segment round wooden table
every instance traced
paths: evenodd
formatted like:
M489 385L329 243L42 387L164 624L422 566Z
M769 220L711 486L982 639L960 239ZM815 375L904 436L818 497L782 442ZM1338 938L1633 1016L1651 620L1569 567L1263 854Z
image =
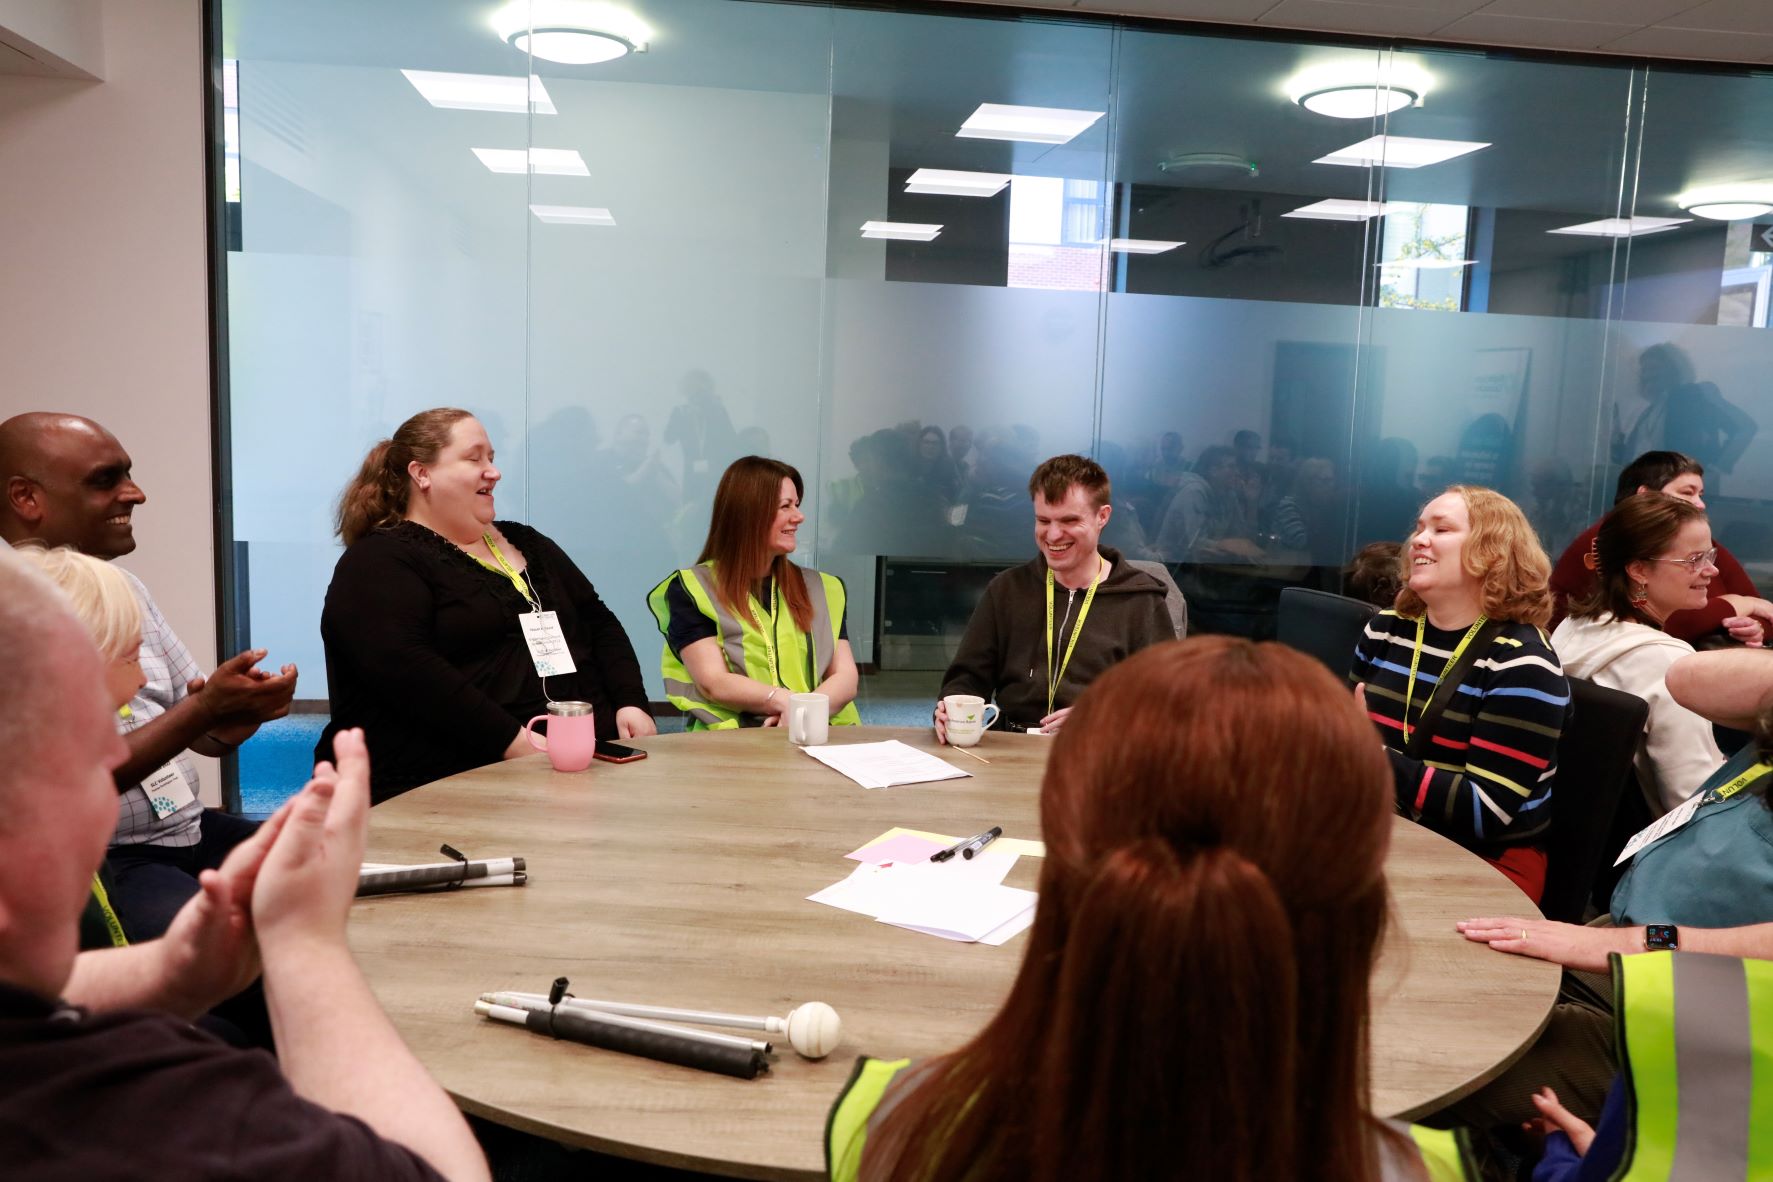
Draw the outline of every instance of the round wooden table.
M529 886L361 899L353 911L350 941L379 998L410 1046L466 1112L554 1139L630 1158L742 1178L803 1179L822 1176L824 1117L858 1055L925 1056L955 1048L979 1029L1004 997L1022 958L1025 934L1000 947L950 942L805 900L855 868L845 855L895 825L963 836L1000 824L1008 837L1038 838L1038 782L1051 739L991 732L977 749L989 765L946 751L971 778L867 791L791 746L780 728L660 737L639 741L650 759L556 774L540 755L460 774L373 809L367 858L385 862L435 862L440 841L475 857L525 856ZM1481 860L1422 828L1399 820L1388 865L1397 919L1374 977L1373 1109L1408 1119L1469 1093L1510 1064L1545 1024L1559 984L1556 967L1466 943L1452 928L1456 918L1533 911L1515 887ZM472 1005L482 990L542 991L564 974L578 996L779 1016L803 1000L830 1002L844 1019L842 1046L822 1062L803 1061L782 1045L770 1072L748 1082L548 1038L474 1017ZM895 738L940 753L928 731L832 728L837 743ZM1033 888L1039 861L1024 856L1005 882Z

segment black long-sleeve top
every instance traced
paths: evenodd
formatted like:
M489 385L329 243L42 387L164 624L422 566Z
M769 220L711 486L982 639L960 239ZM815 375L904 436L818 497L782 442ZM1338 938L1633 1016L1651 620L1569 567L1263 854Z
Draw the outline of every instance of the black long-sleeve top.
M372 761L372 798L378 803L426 782L499 760L522 722L545 711L546 700L517 619L532 608L511 581L431 530L410 521L362 537L340 557L327 593L321 623L333 716L316 749L316 758L330 759L332 736L341 728L363 726ZM622 627L582 572L555 543L529 526L499 521L497 527L522 553L543 609L556 612L578 672L548 678L549 697L591 702L599 738L614 738L616 709L648 706L639 664Z

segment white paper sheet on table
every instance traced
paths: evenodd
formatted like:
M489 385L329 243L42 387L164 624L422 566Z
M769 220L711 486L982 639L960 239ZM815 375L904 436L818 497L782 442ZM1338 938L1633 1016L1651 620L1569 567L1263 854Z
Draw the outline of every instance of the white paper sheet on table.
M843 880L809 896L808 900L874 917L899 926L949 939L1000 944L1026 928L1032 917L1035 892L1003 887L1001 882L1016 862L1016 855L986 851L968 862L957 859L942 863L876 865L864 862Z
M970 942L1002 943L1031 924L1037 896L1036 892L997 884L931 894L913 894L899 897L877 916L877 921L952 940Z
M865 788L879 788L969 777L971 773L897 740L870 743L809 746L802 748L807 754L853 780Z

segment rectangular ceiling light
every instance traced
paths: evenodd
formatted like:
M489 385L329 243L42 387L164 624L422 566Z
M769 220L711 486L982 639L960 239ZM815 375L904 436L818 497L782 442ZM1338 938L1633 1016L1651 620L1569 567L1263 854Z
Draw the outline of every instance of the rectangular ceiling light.
M1185 244L1181 241L1149 240L1125 238L1113 238L1108 244L1111 251L1140 254L1157 254L1172 250Z
M865 238L890 239L928 242L936 238L944 227L940 224L922 224L871 220L864 223L861 228L861 236Z
M1102 118L1106 112L983 103L977 108L956 133L957 137L990 139L1049 144L1065 144Z
M531 204L530 209L543 223L555 224L614 226L615 221L608 208Z
M1664 231L1689 222L1690 218L1671 218L1635 216L1629 219L1615 217L1549 230L1549 234L1592 236L1615 238L1625 238Z
M1335 199L1327 199L1281 214L1286 218L1292 218L1346 222L1362 221L1391 212L1395 209L1396 203Z
M909 193L980 197L994 196L1010 183L1011 175L990 173L919 168L908 178L905 191Z
M1316 163L1363 167L1377 165L1394 168L1415 168L1441 162L1491 146L1485 142L1459 141L1388 135L1378 135L1317 159Z
M1420 257L1382 262L1374 265L1383 269L1416 269L1421 270L1444 269L1454 269L1473 265L1475 260L1463 259L1420 258Z
M523 149L501 149L473 148L474 153L492 172L522 174L527 171L542 175L589 176L589 171L577 150L530 148L527 152Z
M440 108L515 113L558 114L540 78L531 74L528 78L490 75L438 72L402 69L402 73L432 106Z

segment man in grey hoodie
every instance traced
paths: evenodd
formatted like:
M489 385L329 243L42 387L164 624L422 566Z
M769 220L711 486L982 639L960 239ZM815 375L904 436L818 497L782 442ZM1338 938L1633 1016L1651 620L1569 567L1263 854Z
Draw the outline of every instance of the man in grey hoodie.
M1084 688L1111 666L1147 645L1175 638L1161 581L1130 565L1117 550L1099 547L1099 538L1112 513L1110 481L1104 469L1085 456L1061 455L1041 463L1030 478L1039 556L992 579L975 611L941 686L941 697L965 693L996 700L1009 730L1058 731ZM933 718L938 739L946 741L946 709L939 698Z

